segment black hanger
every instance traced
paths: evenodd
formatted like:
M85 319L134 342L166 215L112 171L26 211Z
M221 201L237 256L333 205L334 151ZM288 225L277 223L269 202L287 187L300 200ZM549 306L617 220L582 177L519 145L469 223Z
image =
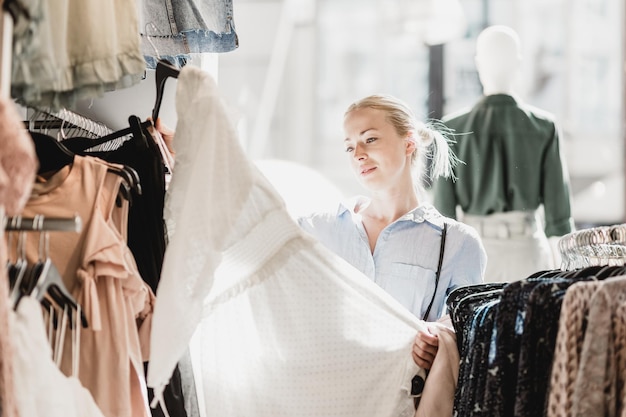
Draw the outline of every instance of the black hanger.
M41 304L45 307L45 310L49 313L52 320L54 329L58 329L58 316L56 308L53 305L51 301L46 298L45 298L41 300ZM73 320L71 319L71 315L69 315L70 317L70 327L73 328Z
M25 258L20 258L14 262L8 263L7 266L7 271L9 279L10 289L10 297L13 302L12 304L15 305L19 294L23 279L28 269L28 264Z
M147 121L142 123L137 116L132 115L128 118L130 127L112 133L103 137L94 139L79 137L70 138L63 141L64 146L80 155L88 155L91 153L87 150L111 141L128 135L132 135L132 139L137 146L144 148L148 147L147 139L144 133L143 129L151 126L151 122ZM126 166L118 168L111 166L109 171L121 176L123 180L120 189L121 196L128 200L132 205L132 196L133 192L141 196L142 192L139 175L132 167ZM121 203L118 197L116 203L119 207Z
M142 123L140 119L136 115L131 115L128 120L130 127L130 132L133 136L133 139L136 140L136 143L141 145L143 149L148 149L148 139L144 133L144 129L152 125L152 121L149 120Z
M123 170L127 173L129 178L130 178L131 186L139 195L142 195L142 189L139 175L137 171L132 167L128 165L124 165Z
M141 196L142 192L139 175L131 166L125 166L118 170L111 167L111 171L119 175L123 178L121 189L122 194L129 202L132 206L132 192L134 192ZM138 117L134 115L131 115L128 120L130 125L129 129L136 143L145 148L148 147L148 140L142 129L151 125L150 120L142 123ZM120 206L119 200L115 202Z
M133 201L133 194L142 195L142 190L138 174L132 167L125 165L118 167L111 165L108 168L108 172L114 173L122 178L120 185L119 193L116 199L116 205L121 208L121 203L120 196L127 200L132 207Z
M180 72L179 69L174 66L170 63L162 59L157 62L156 71L155 78L156 76L156 98L154 107L152 113L152 120L155 124L159 114L160 108L162 101L166 79L170 77L174 78L178 78Z
M68 292L65 286L61 280L60 274L54 265L49 259L50 266L47 271L47 275L41 289L41 293L38 293L37 299L45 305L46 296L48 296L60 307L68 306L67 314L68 314L70 328L74 328L74 318L71 310L78 310L78 305L73 297ZM88 327L88 322L81 308L81 326L85 328ZM56 275L57 278L50 278Z
M30 295L33 291L36 286L38 278L43 270L43 266L44 264L43 260L39 259L34 263L28 264L27 270L22 279L20 284L19 289L15 303L15 308L19 302L20 298L24 295Z
M39 163L39 168L38 173L54 172L58 171L62 168L73 163L75 154L55 138L46 134L39 132L29 131L34 143L36 153Z
M121 176L122 180L120 184L118 195L116 197L116 203L117 207L122 207L122 202L120 198L121 197L128 201L131 206L132 204L132 191L129 184L125 180L121 170L115 169L117 168L109 167L108 171L116 174Z
M142 190L139 175L135 169L127 165L122 165L118 167L111 165L108 170L109 172L113 172L122 178L127 186L129 190L139 195L142 195Z
M41 302L47 293L61 307L66 305L75 310L79 307L74 298L68 291L59 272L52 262L50 258L43 260L34 265L33 278L27 291L21 295L29 295L35 292L35 298ZM88 324L85 316L81 309L81 325L87 328Z

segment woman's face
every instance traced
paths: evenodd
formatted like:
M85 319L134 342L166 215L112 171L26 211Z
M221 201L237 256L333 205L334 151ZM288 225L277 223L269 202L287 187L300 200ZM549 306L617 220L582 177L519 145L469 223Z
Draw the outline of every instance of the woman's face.
M392 187L397 187L407 182L411 183L410 157L415 148L414 143L406 138L399 135L394 127L386 118L386 113L382 110L367 108L360 108L347 114L344 119L344 131L345 135L344 144L352 169L360 183L371 191L381 190Z

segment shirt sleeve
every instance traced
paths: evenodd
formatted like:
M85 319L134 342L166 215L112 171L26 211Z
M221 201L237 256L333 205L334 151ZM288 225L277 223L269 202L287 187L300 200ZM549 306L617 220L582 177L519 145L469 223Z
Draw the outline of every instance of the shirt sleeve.
M545 215L545 232L546 236L562 236L571 232L574 228L571 213L569 178L564 156L561 151L561 139L558 128L554 125L553 136L547 148L542 162L543 180L542 182L543 186L542 192Z
M453 275L449 291L461 286L478 284L483 282L487 263L487 255L481 240L477 232L469 226L463 225L461 233L464 234L462 243L458 250L454 253L454 257L453 266L454 264Z

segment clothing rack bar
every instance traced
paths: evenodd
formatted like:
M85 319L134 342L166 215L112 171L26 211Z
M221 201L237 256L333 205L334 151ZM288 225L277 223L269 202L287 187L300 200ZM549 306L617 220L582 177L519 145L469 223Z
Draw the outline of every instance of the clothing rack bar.
M77 215L69 218L59 217L46 217L42 215L38 215L34 217L24 217L20 216L6 217L3 218L3 227L5 231L61 231L80 232L82 228L82 219Z
M62 127L72 127L72 125L62 120L47 120L49 121L41 120L24 120L24 124L26 128L31 129L40 130L45 128L50 129L59 129Z

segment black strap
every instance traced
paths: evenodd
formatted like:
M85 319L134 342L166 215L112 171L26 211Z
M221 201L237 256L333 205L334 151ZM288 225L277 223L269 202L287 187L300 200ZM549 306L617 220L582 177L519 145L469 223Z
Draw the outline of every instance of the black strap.
M445 243L447 231L447 223L444 222L444 226L443 226L441 238L439 258L438 265L435 277L435 288L431 300L425 313L422 320L427 320L428 317L436 296L442 265L444 255Z
M447 223L444 222L441 238L440 249L438 264L435 277L435 288L431 300L423 317L423 320L427 320L429 314L433 304L436 296L439 279L441 271L444 253L446 236L447 232ZM423 390L425 382L423 377L416 375L412 380L411 395L417 397L414 398L414 402L416 410L420 400L420 397L417 396L421 394Z

